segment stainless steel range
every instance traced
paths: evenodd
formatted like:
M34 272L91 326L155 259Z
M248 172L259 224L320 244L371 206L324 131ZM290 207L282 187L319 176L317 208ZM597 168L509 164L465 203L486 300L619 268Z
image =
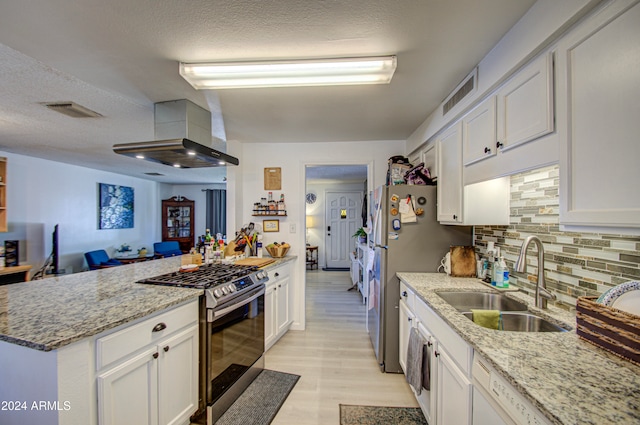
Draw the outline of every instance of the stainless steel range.
M265 284L268 280L268 273L253 266L242 266L230 264L210 264L193 271L179 271L141 280L138 283L183 287L202 288L205 292L200 301L200 395L199 410L191 419L193 423L213 424L228 408L264 368L264 302Z

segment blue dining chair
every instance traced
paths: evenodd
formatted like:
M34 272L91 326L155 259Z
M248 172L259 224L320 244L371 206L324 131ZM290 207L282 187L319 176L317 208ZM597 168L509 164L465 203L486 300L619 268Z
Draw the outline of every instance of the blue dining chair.
M179 256L183 254L177 241L168 241L162 242L154 243L154 253L156 257L162 258L164 257Z
M124 264L115 259L111 259L108 255L105 250L94 250L96 251L86 252L84 255L90 270L95 270L97 269L106 268L123 265Z

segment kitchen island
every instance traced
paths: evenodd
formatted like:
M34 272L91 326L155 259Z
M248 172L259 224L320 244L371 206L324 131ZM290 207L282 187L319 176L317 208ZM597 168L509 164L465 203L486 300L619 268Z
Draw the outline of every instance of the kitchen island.
M436 294L441 291L492 291L476 279L468 278L453 278L439 273L397 273L400 280L413 290L418 299L422 301L473 349L473 356L479 356L490 364L494 370L541 413L550 424L640 424L640 367L617 357L582 340L575 334L575 315L552 306L547 310L541 310L533 306L533 298L519 292L509 293L510 297L517 298L528 304L529 310L550 320L569 325L572 329L567 332L509 332L486 329L475 324Z
M179 404L175 399L170 403L157 403L163 394L153 394L161 382L179 395L195 391L197 408L198 305L204 290L200 289L138 284L138 280L177 271L181 264L181 257L172 257L0 287L0 401L6 409L0 411L0 424L22 424L26 423L96 425L98 421L98 400L111 396L109 391L120 383L122 390L110 392L124 398L133 376L138 382L149 382L149 392L145 395L136 390L132 406L145 406L155 399L158 411L151 414L162 424L163 407ZM194 365L195 379L188 380L186 389L175 381L184 377L185 365ZM271 263L266 269L290 261L291 257ZM157 324L167 325L157 331L149 331Z

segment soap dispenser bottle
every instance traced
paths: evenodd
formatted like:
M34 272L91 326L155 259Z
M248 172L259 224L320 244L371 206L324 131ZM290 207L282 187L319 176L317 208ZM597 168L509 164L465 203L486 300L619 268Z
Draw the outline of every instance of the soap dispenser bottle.
M502 287L503 281L503 269L500 262L500 249L495 247L495 255L492 270L492 286Z

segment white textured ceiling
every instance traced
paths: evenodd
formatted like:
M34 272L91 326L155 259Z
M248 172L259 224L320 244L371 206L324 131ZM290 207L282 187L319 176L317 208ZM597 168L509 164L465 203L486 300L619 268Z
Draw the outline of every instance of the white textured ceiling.
M181 170L118 156L111 151L112 144L153 139L153 103L186 98L213 112L214 136L244 143L405 140L532 4L535 0L276 0L267 2L251 0L108 0L9 0L0 2L0 149L145 178L145 171L166 174L153 180L186 183L221 181L222 172L217 169ZM196 91L178 75L178 61L279 59L376 55L397 54L398 68L390 85ZM73 119L48 110L38 102L73 101L104 115L98 119Z

